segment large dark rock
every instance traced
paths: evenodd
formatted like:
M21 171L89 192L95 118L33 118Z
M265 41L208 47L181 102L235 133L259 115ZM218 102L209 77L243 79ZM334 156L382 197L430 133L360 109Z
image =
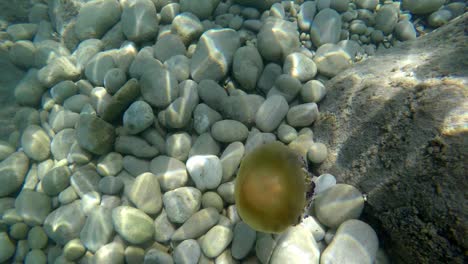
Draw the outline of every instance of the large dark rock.
M368 195L368 202L365 208L364 216L378 231L385 248L395 263L462 263L468 248L468 212L466 208L468 135L468 66L468 37L464 31L468 22L468 13L443 27L426 35L383 52L339 74L327 84L328 94L319 106L321 115L314 125L314 136L316 141L325 143L329 148L330 157L314 172L334 174L341 181L355 185Z

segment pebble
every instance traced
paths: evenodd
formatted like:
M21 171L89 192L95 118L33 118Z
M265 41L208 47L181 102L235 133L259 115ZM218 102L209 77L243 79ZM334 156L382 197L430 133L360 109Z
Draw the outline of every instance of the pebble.
M123 264L124 262L124 248L122 244L117 242L112 242L108 244L107 244L102 247L95 253L94 258L94 263L111 264Z
M232 245L231 250L232 257L236 259L241 260L245 258L254 246L256 239L256 231L251 228L246 224L242 221L236 224L234 228L233 235Z
M357 6L358 7L363 9L367 9L372 11L375 10L375 9L379 3L379 0L356 0L354 1Z
M329 174L323 174L314 180L315 186L314 190L314 194L318 194L335 185L336 185L336 179L333 175Z
M15 65L25 69L32 68L33 65L34 67L34 58L36 50L36 48L32 42L28 40L21 40L14 42L10 48L9 53L9 57L10 59Z
M222 107L221 112L223 113L223 117L227 119L231 119L236 120L242 123L247 126L255 125L255 117L257 112L261 105L265 100L262 96L254 94L247 94L243 95L230 96L225 98L221 101Z
M274 95L267 98L259 108L255 118L256 122L256 127L265 132L271 132L275 130L280 124L286 115L289 109L288 103L284 97L279 95Z
M182 128L188 125L191 120L192 113L194 109L197 105L199 101L199 96L197 90L197 84L190 80L181 82L180 87L179 97L172 102L167 108L159 113L158 116L160 122L163 126L171 128Z
M48 158L50 154L50 139L44 130L40 126L36 125L29 125L23 132L21 139L21 144L23 148L25 154L30 158L36 161L42 161Z
M125 263L143 263L144 259L145 252L142 248L134 246L127 246L125 249L124 253L125 257Z
M320 223L332 228L336 228L345 221L351 219L357 219L361 215L364 205L364 199L360 191L356 187L345 184L337 184L321 192L315 197L314 206L315 214Z
M328 151L326 145L322 143L314 143L309 149L307 153L308 160L313 163L315 164L319 164L326 160L326 159L328 155Z
M359 263L368 264L373 263L376 258L378 247L378 238L371 226L359 220L352 219L344 222L340 225L332 241L323 252L321 258L321 263L334 263L338 262L355 263ZM352 250L356 248L360 250Z
M157 149L149 144L148 142L141 138L136 136L118 136L115 141L115 151L123 154L127 154L132 155L139 158L150 158L155 157L159 153Z
M61 245L65 245L69 241L75 238L77 238L85 223L86 217L82 209L80 200L68 204L60 207L50 213L47 217L44 222L44 229L49 238L50 238L58 244Z
M29 160L27 156L22 152L14 152L1 162L0 163L0 182L2 183L0 186L0 197L4 197L9 195L19 189L23 183L27 172L29 167Z
M180 7L179 3L171 3L164 5L160 10L161 19L161 23L167 24L171 24L171 23L174 19L176 15L180 13Z
M281 66L275 63L268 63L265 67L262 73L259 78L259 79L257 83L258 88L265 94L268 94L268 91L274 86L276 78L283 73Z
M224 207L223 204L223 199L217 193L212 191L209 191L202 194L201 204L202 208L210 208L210 207L214 208L219 212L221 212Z
M412 40L416 39L416 31L413 24L410 21L406 20L402 20L396 24L394 31L396 36L399 40L404 41Z
M150 164L149 169L153 174L157 176L159 183L161 187L161 190L166 191L172 190L183 186L188 182L188 176L185 164L179 160L168 156L160 155L152 160Z
M314 238L311 233L305 227L298 225L300 226L293 226L288 229L277 238L276 246L271 256L269 263L273 264L290 263L303 263L304 259L307 259L309 263L319 263L320 252Z
M237 80L241 87L246 91L253 91L256 87L257 82L262 72L264 67L261 55L255 47L251 46L245 46L238 49L234 54L232 69L232 74L235 80Z
M159 21L157 17L157 12L155 7L152 1L148 0L138 0L140 1L129 2L123 5L122 9L121 20L122 28L122 32L129 41L137 42L150 41L156 37L159 29L158 25Z
M102 176L114 176L118 174L123 168L123 158L121 154L114 152L110 152L101 158L98 162L96 167L96 171Z
M77 260L85 254L86 250L86 249L81 240L77 238L78 239L73 239L68 242L63 248L63 253L62 253L65 258L66 259L70 261L75 261Z
M277 62L282 60L300 46L299 39L299 33L297 30L297 26L291 22L281 19L273 17L268 17L264 22L257 36L257 48L264 60L271 61L275 61Z
M196 186L200 191L204 191L208 189L214 189L218 187L221 182L222 176L222 165L218 157L214 155L197 155L189 158L186 163L187 169L190 175Z
M81 199L83 212L84 212L86 216L89 216L92 211L93 211L100 205L101 201L101 194L95 191L94 191L86 193Z
M102 155L110 151L113 147L115 136L114 127L110 124L98 117L92 115L86 114L81 114L77 125L76 132L76 138L80 147L94 154Z
M300 9L298 15L298 24L299 28L303 31L309 31L311 26L313 22L313 19L315 15L317 10L316 7L316 3L312 1L307 1L309 2L305 2L300 5Z
M47 262L47 258L45 254L42 250L34 249L30 251L29 251L25 257L24 263L27 264L46 264Z
M7 26L6 31L13 41L26 40L32 40L33 36L35 35L37 31L38 25L31 23L16 23L18 24L14 24Z
M429 25L432 27L439 27L448 23L454 16L450 10L446 9L441 9L434 12L429 16L428 21ZM412 33L411 28L410 29L407 25L409 33ZM413 34L409 35L412 36L412 35ZM414 25L413 28L414 30ZM405 39L400 39L403 40Z
M116 67L115 62L113 58L109 53L105 52L99 52L89 60L85 67L85 71L84 72L86 77L89 81L97 86L104 86L104 79L107 72L112 69Z
M267 97L270 97L274 95L279 95L283 96L286 100L288 102L292 102L301 89L302 85L300 81L298 79L291 76L287 74L280 74L276 79L273 88L269 90Z
M325 44L318 48L316 54L314 58L314 62L316 63L319 73L323 75L331 78L348 68L352 65L352 59L349 54L349 53L339 46L334 44Z
M384 5L378 10L376 15L375 18L375 29L380 30L386 35L391 34L394 29L398 21L399 10L392 5Z
M99 182L101 178L96 171L88 168L83 168L85 169L80 169L74 172L71 177L70 179L71 185L76 193L82 198L83 197L89 192L97 192L98 188Z
M66 110L61 107L53 107L49 115L49 121L48 121L51 127L56 133L68 128L74 128L79 119L80 115L77 113L67 110ZM54 111L57 110L59 111Z
M78 14L76 18L76 23L74 28L76 36L79 40L83 40L91 38L101 38L104 34L108 30L117 22L118 22L121 16L121 10L120 5L117 1L113 0L102 0L100 1L92 2L88 2L83 5L79 10ZM101 14L107 14L104 16Z
M188 133L184 132L178 132L171 135L166 138L166 152L168 156L175 158L181 161L186 161L189 155L192 143L191 137Z
M186 51L186 47L179 36L175 34L167 34L158 39L153 47L154 51L154 57L158 59L162 62L166 61L172 57L178 55L185 55Z
M299 133L299 135L292 141L288 144L288 147L298 152L303 158L305 161L307 158L307 152L314 143L312 137L312 133L308 134L309 133Z
M218 111L222 109L223 105L222 101L227 97L227 93L224 88L223 88L216 82L212 80L202 80L197 87L199 95L203 102L210 107Z
M242 141L246 139L248 135L248 128L242 123L238 121L226 119L227 120L222 120L217 122L212 125L211 132L212 135L215 140L225 143L231 143L237 141Z
M226 76L232 63L235 51L240 47L240 40L239 35L235 30L229 29L210 29L202 34L193 55L192 55L190 68L191 70L191 75L194 81L199 82L205 79L210 79L215 81L219 81Z
M62 56L64 57L57 57L51 60L47 65L40 69L37 73L37 77L39 81L42 85L46 87L50 87L62 81L67 80L75 80L79 78L81 72L70 60L68 57Z
M141 132L153 124L154 120L154 116L153 111L150 105L144 101L136 101L130 105L128 109L124 112L123 121L124 126L130 134L137 134Z
M70 146L67 157L67 161L70 163L75 163L79 165L88 163L91 159L93 155L89 152L80 147L77 141L75 140Z
M0 161L2 161L8 157L10 155L15 152L15 148L12 147L9 142L3 141L4 140L0 140Z
M286 124L281 124L278 128L277 133L278 137L283 143L288 144L297 138L297 132L293 127Z
M143 263L149 263L168 264L172 264L175 262L174 261L171 255L165 252L158 249L152 248L146 252Z
M218 4L218 2L210 0L201 0L195 3L195 2L188 0L181 0L180 3L180 8L182 12L190 12L196 15L198 18L203 19L208 19L212 14Z
M78 199L79 197L77 193L75 191L72 186L70 186L66 188L66 189L59 193L58 198L59 203L63 205L66 204L68 204Z
M201 103L196 106L193 113L193 125L196 132L201 135L202 134L209 131L210 128L212 124L222 119L222 116L216 111L211 108L207 105L203 103Z
M159 242L164 243L165 243L169 241L173 235L176 229L176 227L170 222L164 209L163 209L161 213L158 215L154 221L154 230L155 228L154 239Z
M112 222L117 233L120 235L127 241L134 244L140 244L149 241L153 237L154 233L154 229L153 220L146 214L142 211L138 209L132 207L126 206L120 206L112 209Z
M179 91L176 78L173 73L163 68L157 68L150 71L146 71L142 76L140 80L141 93L145 101L155 107L162 108L166 107L179 96Z
M33 68L28 70L23 78L19 82L14 90L14 94L16 102L20 105L34 107L40 106L42 94L46 89L39 80L37 76L38 70Z
M199 210L201 203L201 198L202 194L199 190L193 187L182 187L166 192L163 196L163 202L168 218L171 222L180 224L183 223Z
M46 247L48 240L47 234L45 233L44 229L40 226L34 226L29 230L27 238L28 242L29 248L34 249L42 249Z
M175 248L173 253L174 263L181 264L197 264L201 254L201 250L199 245L197 241L193 239L183 240L179 245L178 244Z
M121 87L111 99L103 111L102 115L102 119L108 122L116 121L115 120L122 117L122 114L126 109L140 94L140 87L138 81L135 79L130 79Z
M324 44L329 43L336 43L340 40L340 36L342 24L341 17L335 10L328 8L320 10L314 18L314 20L311 26L310 37L315 47L319 47Z
M9 229L9 233L10 237L16 240L24 240L27 236L29 229L28 225L24 224L26 223L19 222L21 223L16 223L10 226Z
M314 78L317 73L317 68L313 60L307 56L299 52L295 52L288 55L285 60L283 66L283 72L297 79L302 82L306 82Z
M50 196L56 196L70 185L70 180L71 170L66 166L59 166L54 168L53 168L44 175L44 177L41 181L42 188L45 193Z
M216 225L209 230L201 240L201 248L205 256L209 258L214 258L218 256L225 250L232 240L233 236L233 232L228 228L220 225Z
M304 103L306 104L302 104L291 107L288 112L286 116L286 117L288 124L294 127L303 127L311 125L314 121L318 118L319 114L318 108L316 103Z
M141 136L152 145L157 148L160 153L163 154L166 152L165 141L165 139L163 137L161 132L158 132L158 130L151 128L149 128L142 133Z
M220 160L222 165L223 173L222 178L222 182L224 182L228 181L233 177L235 172L239 166L240 163L245 151L244 145L240 142L233 142L228 145L224 150L224 151L221 156Z
M76 141L77 143L76 136L76 131L75 129L67 128L57 133L53 138L51 144L51 151L53 156L55 160L60 160L67 159L68 155L70 152L72 146Z
M174 17L171 26L171 31L175 32L181 39L185 45L185 46L189 46L192 41L199 38L203 31L203 26L197 16L189 12L182 12Z
M164 65L173 73L177 80L177 81L182 82L189 79L190 73L190 59L184 55L176 55L171 57L164 62Z
M139 175L136 178L129 193L129 198L137 208L144 212L148 214L155 214L159 213L162 208L162 199L161 190L159 184L158 177L152 173L148 172Z
M162 62L154 58L154 50L151 46L147 46L140 49L130 65L130 68L128 69L129 75L133 78L140 79L145 72L150 71L160 71L164 69Z
M230 204L234 204L235 202L235 194L234 196L235 182L233 181L229 181L231 182L226 182L220 185L217 189L218 194L219 194L226 203Z
M104 86L109 94L114 95L125 83L127 79L126 73L121 69L119 68L114 68L107 71L104 76Z
M113 235L114 229L112 222L111 210L107 208L102 207L98 207L92 211L87 218L83 228L80 233L80 239L84 246L90 251L95 252L110 241Z
M15 244L11 241L6 232L0 232L0 248L2 248L2 250L0 252L0 262L5 262L9 259L14 255L16 249Z
M410 11L412 14L419 15L423 15L431 13L439 9L445 2L444 0L403 0L402 3L402 9L406 9Z
M327 91L326 92L326 88L323 83L317 80L310 80L303 85L300 92L301 96L301 99L306 103L317 103L321 101L325 96Z
M148 160L136 158L137 157L126 155L128 156L124 156L123 161L123 166L124 170L131 174L131 175L135 177L145 172L149 172L150 170L150 163Z
M197 155L213 155L217 156L218 155L220 151L220 147L218 143L213 138L210 133L204 133L199 136L198 136L193 145L189 153L189 157L191 157Z

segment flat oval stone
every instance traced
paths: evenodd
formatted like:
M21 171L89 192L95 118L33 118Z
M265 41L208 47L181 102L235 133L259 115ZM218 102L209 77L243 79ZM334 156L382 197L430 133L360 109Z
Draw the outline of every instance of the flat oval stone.
M249 227L248 225L241 221L241 222L237 223L234 228L232 244L231 251L233 258L240 260L246 257L254 245L256 238L256 231Z
M18 195L15 201L15 205L18 215L22 217L24 222L29 225L43 225L44 221L52 209L51 200L45 193L37 192L30 190L25 189Z
M154 229L153 220L141 210L127 206L120 206L112 209L112 221L116 231L120 235L126 240L131 243L138 244L148 241L152 238L154 233Z
M213 258L219 256L229 244L232 240L233 236L231 229L220 225L216 225L208 231L201 241L201 248L204 254L209 258Z
M38 161L42 161L49 157L50 153L50 139L44 130L40 126L34 125L29 125L23 132L21 139L21 144L26 155L32 159Z
M0 163L0 182L2 183L0 186L0 197L7 196L19 189L23 182L29 167L29 160L27 156L22 152L14 152L1 162Z
M175 263L186 264L197 264L201 254L201 250L199 245L197 241L193 239L189 239L181 242L174 250L173 255L174 261Z
M245 125L238 121L234 120L222 120L213 124L211 129L211 133L214 139L221 142L225 143L229 143L237 141L242 141L247 138L248 134L248 129Z
M137 176L135 180L129 193L129 197L131 201L135 204L137 208L148 214L158 214L162 207L162 197L158 179L157 176L151 173L147 172Z
M183 223L189 219L193 214L199 210L201 203L201 192L197 189L193 187L182 187L166 192L163 196L163 203L168 217L171 222L176 223Z
M222 177L222 166L220 161L218 157L213 155L197 155L188 159L186 165L189 173L196 186L199 190L203 191L207 189L214 189L220 185Z
M293 226L286 230L277 240L277 244L273 252L269 263L274 264L290 263L294 264L298 264L303 263L304 259L306 259L311 263L319 263L320 252L316 243L312 235L305 227L301 226Z
M305 104L297 105L290 108L287 114L287 120L290 125L294 127L303 127L311 125L318 117L319 115L317 104L313 103L307 103Z
M62 206L55 210L50 213L47 217L44 222L44 228L49 238L50 238L60 245L65 245L69 241L75 238L79 237L79 234L83 227L85 223L86 217L82 209L81 201L79 200L72 203Z
M279 125L288 112L289 108L288 104L286 100L283 96L278 95L274 95L267 98L259 108L255 118L256 122L256 126L261 130L265 132L271 132L275 130Z

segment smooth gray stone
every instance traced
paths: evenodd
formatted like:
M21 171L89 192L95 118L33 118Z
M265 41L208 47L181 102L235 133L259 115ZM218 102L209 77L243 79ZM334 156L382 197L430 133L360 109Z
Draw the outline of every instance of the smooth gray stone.
M311 125L318 117L319 115L317 104L313 103L305 103L307 104L302 104L291 107L288 112L286 117L288 124L294 127L303 127Z
M250 132L245 144L245 153L249 153L257 147L266 143L275 141L277 139L276 138L275 134L271 133L264 133L260 132L254 128L252 128L251 132Z
M183 240L179 245L178 244L174 250L173 254L174 262L179 264L197 264L201 254L201 249L197 241L193 239Z
M63 248L62 255L65 259L69 261L73 261L77 260L82 257L85 253L86 249L82 242L79 238L75 238L77 239L70 240Z
M111 210L103 207L98 207L91 212L87 218L84 226L80 233L80 239L84 246L85 245L88 250L95 252L100 248L106 244L111 240L114 230L112 222Z
M149 172L138 175L136 178L128 195L129 198L136 207L145 213L153 215L159 213L162 207L162 197L158 177L152 173Z
M70 180L71 170L66 166L60 166L54 168L47 172L41 182L44 192L50 196L56 196L62 191L70 185Z
M113 147L115 136L114 127L102 119L98 117L92 115L86 114L81 114L76 130L76 138L79 144L82 148L95 154L101 155L106 153L110 151Z
M150 105L144 101L134 101L124 113L123 120L123 125L127 130L130 134L137 134L141 132L153 124L154 120L154 114L152 109Z
M158 59L162 62L166 61L172 57L178 55L186 55L186 48L184 44L179 36L174 34L167 34L158 39L153 47L154 51L154 57Z
M257 44L257 49L265 60L278 62L282 60L300 46L299 39L299 33L297 30L297 26L291 22L280 19L279 18L269 17L265 21L257 36L258 37Z
M136 157L143 158L150 158L154 157L158 154L158 150L147 142L139 137L135 136L120 136L116 138L115 145L115 151L123 154L127 154L132 155Z
M336 179L333 175L329 174L323 174L318 177L318 178L314 180L315 186L314 190L314 194L316 194L320 193L333 186L336 185Z
M136 158L136 157L128 155L127 155L123 157L123 166L124 170L131 174L131 175L135 177L145 172L149 172L150 170L150 164L148 160Z
M78 93L78 87L74 82L67 80L58 83L51 88L50 90L50 94L52 98L55 102L59 104L63 104L64 100Z
M216 81L212 80L202 80L199 84L197 88L198 89L198 93L202 101L207 105L217 111L221 110L223 106L222 103L223 99L227 98L228 97L227 93L224 88L221 87Z
M197 84L190 80L186 80L180 84L180 90L179 92L180 96L176 99L163 111L158 114L158 118L161 124L167 127L172 128L182 128L186 126L190 123L193 111L198 104L199 100L199 97L197 89Z
M140 79L146 71L160 71L164 69L162 62L154 58L153 55L154 51L152 47L148 46L141 49L136 56L132 62L129 69L129 75L133 78Z
M202 208L211 208L209 207L215 208L218 212L222 212L222 211L224 207L223 200L220 195L215 192L211 191L209 191L204 193L203 192L201 204L202 202Z
M79 197L75 190L74 190L72 186L69 186L61 192L59 193L58 197L57 197L60 204L68 204L78 199Z
M142 132L141 136L148 142L152 145L157 148L161 155L166 153L166 146L164 137L160 134L162 133L155 129L151 128L148 129Z
M165 5L160 9L161 23L166 24L171 24L171 23L174 19L176 15L180 13L180 7L179 3L170 3Z
M245 151L244 145L240 142L233 142L227 146L221 156L220 160L223 168L223 172L222 181L223 182L229 181L232 178L240 163Z
M0 232L0 246L2 249L0 255L0 261L3 262L7 261L8 259L14 255L16 249L15 244L11 241L6 232Z
M25 240L26 237L28 233L29 229L28 225L24 224L26 223L19 222L14 224L9 227L9 233L10 237L18 241L19 240Z
M101 201L101 194L97 192L93 191L94 192L90 192L86 193L83 197L81 197L82 204L82 208L86 216L89 216L90 213L98 207Z
M172 190L184 186L188 180L188 176L185 164L179 160L168 156L160 155L152 160L150 164L149 169L152 173L156 175L163 191Z
M302 220L301 224L309 230L312 234L316 242L319 242L323 240L325 236L325 232L326 228L314 217L312 216L308 216Z
M220 161L218 157L213 155L196 155L189 158L186 163L187 170L196 187L201 191L205 191L207 189L214 189L220 184L222 176L222 166Z
M180 3L180 8L181 12L188 12L192 13L202 20L204 19L208 19L212 14L219 2L220 1L206 0L201 0L196 2L188 0L181 0Z
M436 28L446 24L453 18L456 17L454 14L452 14L451 10L447 8L448 9L440 9L434 12L429 16L428 21L429 25L432 27ZM407 35L412 37L413 33L413 31L409 25L404 27L408 32L404 35L408 34ZM397 28L400 32L401 31L403 30L398 27L398 23L395 29L395 33L397 32Z
M120 206L112 209L112 222L117 233L123 237L127 241L131 243L138 244L143 243L148 241L152 238L154 233L154 229L153 220L146 214L140 210L132 207L126 206Z
M210 133L204 133L197 137L197 138L192 146L192 147L189 153L189 157L191 157L197 155L213 155L217 156L218 155L220 151L220 147L218 143L213 138Z
M175 158L181 161L186 161L189 155L189 154L192 144L191 138L189 134L185 132L178 132L171 135L166 138L166 154L171 157Z
M319 142L315 142L310 148L307 153L308 160L314 164L319 164L325 161L328 155L328 153L327 146L324 144Z
M316 13L316 5L315 1L308 1L301 4L300 9L298 15L298 24L299 28L303 31L309 31L311 26L313 22L313 19Z
M88 2L83 5L79 10L76 20L75 28L75 33L79 40L84 40L90 38L101 38L107 30L111 28L121 17L121 8L119 3L115 0L97 0L99 1Z
M317 80L311 80L307 82L302 86L300 94L301 94L301 99L306 103L310 103L312 102L317 103L322 100L325 96L327 91L323 83Z
M29 248L34 249L41 249L46 247L48 240L47 234L45 233L44 229L40 226L34 226L29 230L27 239L28 241Z
M272 63L268 63L265 67L262 73L259 78L258 82L257 83L258 88L265 94L267 94L270 89L274 86L275 81L278 76L282 74L282 68L278 64Z
M81 72L72 62L68 57L62 56L64 57L57 57L53 59L45 66L38 71L37 74L38 79L41 84L46 87L50 87L62 81L67 80L77 80L80 76Z
M96 39L92 38L93 39L89 39L85 40L78 44L78 47L73 51L72 56L76 61L76 66L81 70L83 70L93 57L101 51L103 50L103 43L100 39Z
M35 62L35 61L34 57L36 52L36 48L32 42L28 40L20 40L13 43L9 50L9 54L8 54L10 59L15 65L24 69L28 69L33 67Z
M104 156L99 159L96 168L97 172L102 176L114 176L118 174L122 169L123 168L122 166L123 158L121 154L114 152L110 152Z
M207 232L205 236L201 240L201 248L205 256L209 258L214 258L220 255L226 248L230 243L232 241L233 233L229 228L220 225L216 225Z
M234 120L222 120L213 124L211 129L211 133L214 139L221 142L226 143L231 143L237 141L242 141L246 139L248 135L248 129L245 125L238 121Z
M182 12L174 17L171 26L171 31L175 32L181 39L185 45L185 46L189 46L190 43L195 40L198 39L203 32L203 26L200 21L198 17L193 14L189 12Z
M445 2L444 0L403 0L402 3L402 9L404 9L408 10L412 13L418 15L422 15L431 13L439 9Z
M103 208L113 209L121 205L122 203L122 201L119 196L105 195L103 195L101 201L100 206L105 207ZM120 177L119 180L123 182Z
M104 76L104 86L109 94L113 95L114 94L124 85L127 80L126 72L119 68L114 68L107 71Z
M282 4L278 3L276 3L272 5L270 9L270 16L282 19L286 18L285 17L285 9Z
M208 79L219 81L226 76L231 66L235 51L240 47L240 41L239 34L235 31L231 29L210 29L202 34L197 45L191 60L191 76L196 82L200 82L201 80Z
M276 246L276 240L272 238L271 234L263 233L259 233L256 241L255 248L256 254L259 260L263 263L269 263L272 253Z
M231 251L233 258L240 260L244 259L248 254L253 247L255 243L256 239L256 231L251 228L246 224L242 221L236 224L234 228L232 244Z
M380 30L386 35L392 33L398 21L399 11L398 9L391 5L384 5L384 6L380 8L375 17L375 29Z
M310 36L313 43L315 47L319 47L324 44L329 43L336 43L340 40L341 26L342 26L341 17L335 10L328 8L319 11L317 15L315 16L314 21L311 26Z
M24 263L27 264L43 264L47 263L47 258L45 254L42 250L36 249L32 249L34 250L29 251L25 257Z
M73 239L78 237L81 230L85 223L86 218L82 209L80 200L79 200L72 203L62 206L55 210L50 213L47 217L44 222L44 228L49 238L50 238L60 245L65 245L69 241Z
M98 188L103 194L114 195L119 194L122 190L124 185L121 179L116 177L108 176L107 177L103 177L99 182Z
M364 205L364 199L361 192L356 187L346 184L337 184L321 192L314 201L314 208L317 219L323 224L332 228L336 228L345 221L351 219L357 219L361 215Z
M51 200L46 194L37 192L30 190L24 189L18 196L15 201L15 207L17 212L19 216L21 216L24 222L29 225L42 225L47 217L51 210Z
M142 263L149 263L168 264L175 264L171 255L158 249L154 248L151 249L146 252L146 253L144 257L144 262Z
M374 230L366 223L359 220L352 219L346 221L340 225L330 244L326 247L321 256L321 263L332 263L345 261L348 263L361 263L366 264L375 263L378 247L379 247L378 238ZM361 250L351 250L358 247Z
M295 78L290 75L286 74L282 74L278 76L277 75L273 88L268 91L267 97L270 97L274 95L279 95L283 96L286 100L288 102L292 102L299 92L302 86L301 82L296 78Z
M140 87L138 81L135 79L130 79L123 85L111 99L108 105L103 111L102 115L102 119L108 122L112 122L121 117L123 113L127 108L140 94Z
M77 141L76 140L71 144L67 157L67 161L70 163L74 163L79 164L79 165L88 163L91 159L93 155L89 152L80 147Z
M21 139L21 143L24 152L28 157L37 161L42 161L48 158L50 154L50 138L46 133L40 126L34 125L29 125L23 132Z
M416 31L413 24L410 21L406 20L402 20L395 25L394 31L397 38L402 41L412 40L416 39Z
M313 60L302 53L298 52L295 52L288 55L285 60L283 66L283 72L293 77L298 79L299 81L304 82L308 81L314 78L317 72L317 68Z
M305 227L298 225L289 228L277 238L277 243L276 247L273 251L269 263L276 264L286 263L298 264L303 263L304 259L306 259L312 263L319 263L320 256L320 252L316 243L311 233Z
M339 46L334 44L329 43L323 45L318 48L315 56L314 61L318 69L318 72L323 75L330 78L347 69L352 65L352 59L350 55L346 50Z
M20 105L34 107L40 106L41 99L43 94L46 89L37 77L38 71L39 70L32 68L27 71L27 73L16 86L15 89L14 94L16 102Z
M171 222L180 224L183 223L199 210L201 203L201 192L197 189L193 187L182 187L166 192L163 196L163 202L168 218Z
M22 152L14 152L1 162L0 163L0 182L3 184L0 184L0 197L5 197L16 191L20 188L24 181L27 172L29 167L29 160L27 156Z
M159 242L164 243L169 241L173 235L176 229L175 225L172 224L167 217L165 210L161 210L163 211L158 215L154 221L154 229L155 227L154 239Z
M354 1L357 6L358 7L363 9L367 9L373 11L379 3L379 0L356 0Z
M141 0L137 1L133 1L123 5L121 17L122 27L122 31L125 36L129 40L136 42L150 41L155 38L158 32L159 28L159 21L157 17L156 9L152 1L148 0Z
M70 152L72 146L76 141L77 143L76 137L76 133L75 129L67 128L66 128L57 133L54 137L51 143L51 148L52 156L53 156L55 160L59 160L66 159L68 155Z
M71 185L77 194L82 198L89 192L97 192L98 188L99 182L101 178L96 171L86 168L84 169L80 169L76 171L72 174L71 179L70 178Z
M209 131L212 124L222 119L222 116L218 112L211 108L207 105L203 103L201 103L196 106L194 110L193 115L194 128L197 133L201 135L202 134Z
M178 81L181 82L185 80L188 80L190 76L190 59L184 55L176 55L171 57L164 62L164 64L175 76Z
M69 128L75 128L77 122L78 122L80 115L77 113L67 110L66 110L62 107L56 107L54 106L51 110L49 115L49 119L48 122L53 130L57 133L64 129Z
M267 98L258 110L257 114L255 119L257 128L265 132L271 132L275 130L279 125L288 112L289 108L288 104L286 100L283 96L278 95L274 95Z
M86 64L84 73L88 80L97 86L104 86L104 79L107 72L112 69L116 67L114 59L108 52L98 52L95 56L91 58L89 62Z
M107 244L102 247L95 253L94 258L94 263L111 264L123 264L124 262L124 248L122 244L117 242L112 242L108 244Z
M234 53L232 69L232 73L235 80L236 79L244 90L249 91L253 91L256 87L257 82L262 72L264 67L261 55L258 51L254 46L245 46L240 48Z
M206 233L210 229L217 224L220 218L220 214L218 212L215 208L206 208L197 212L187 219L188 220L174 232L171 239L173 241L180 241L188 239L194 239L199 237Z
M247 95L229 96L222 101L223 108L222 109L223 117L227 119L233 119L242 122L244 125L249 126L253 125L255 122L255 116L257 112L261 105L265 100L262 96L254 94L249 94Z
M31 23L16 23L18 24L14 24L7 26L6 31L13 41L24 40L31 40L37 31L37 29L38 25Z
M153 71L148 71L143 74L140 81L141 89L141 93L145 101L153 106L161 108L166 107L173 101L176 99L179 93L179 90L177 86L177 81L174 75L169 71L165 69L156 69Z
M24 131L27 126L32 125L39 125L41 124L41 120L39 112L37 109L30 107L20 107L15 114L14 119L14 124L18 130L23 131Z

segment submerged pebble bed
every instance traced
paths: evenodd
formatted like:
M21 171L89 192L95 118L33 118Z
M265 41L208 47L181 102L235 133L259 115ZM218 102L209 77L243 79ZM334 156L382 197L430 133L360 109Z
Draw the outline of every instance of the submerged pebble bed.
M384 49L426 33L465 12L465 2L437 0L389 1L367 0L283 1L265 6L264 1L170 0L109 0L77 1L36 1L29 14L30 23L15 24L1 23L0 48L7 51L12 62L27 72L15 89L15 100L20 107L15 116L16 132L6 141L0 141L0 263L314 263L388 263L387 258L372 227L359 219L365 203L364 195L353 186L336 182L335 176L328 174L313 176L315 192L311 208L299 224L279 234L258 233L241 220L236 210L234 192L236 173L244 155L259 145L279 140L298 153L313 167L327 159L327 146L313 140L313 132L310 127L319 116L320 101L326 96L326 81L356 62L374 54L377 49Z

